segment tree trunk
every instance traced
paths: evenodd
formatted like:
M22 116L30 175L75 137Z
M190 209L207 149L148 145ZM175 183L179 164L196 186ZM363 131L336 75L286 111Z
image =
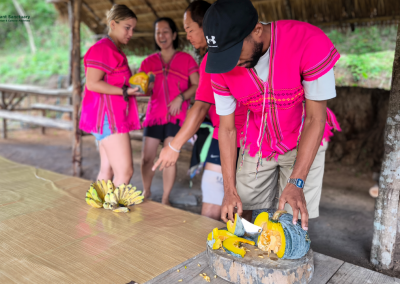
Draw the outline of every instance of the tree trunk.
M379 184L379 195L375 205L374 230L371 253L371 260L372 264L379 268L385 269L389 269L393 268L393 259L397 229L397 216L399 199L400 181L400 24L399 24L396 43L396 48L393 68L393 72L388 114L386 124L384 140L384 157Z
M82 148L82 139L81 132L79 128L79 110L81 102L81 91L82 91L80 71L81 62L80 45L80 20L81 6L82 0L71 0L72 8L72 50L71 59L72 57L72 81L73 91L72 95L73 109L73 136L72 151L73 173L74 176L81 176Z
M23 21L24 24L27 31L29 41L32 54L35 54L36 52L36 47L34 41L34 40L30 26L29 22L25 21ZM20 5L17 0L12 0L15 7L20 16L22 16L26 15L23 9Z

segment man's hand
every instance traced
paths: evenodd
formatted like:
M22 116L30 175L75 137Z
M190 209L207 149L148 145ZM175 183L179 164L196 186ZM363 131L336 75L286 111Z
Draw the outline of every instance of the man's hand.
M172 150L169 146L165 146L161 151L159 157L159 158L152 168L153 172L154 171L156 170L158 166L160 166L159 170L161 171L165 168L167 168L175 165L179 156L179 153Z
M301 222L303 230L308 230L308 214L305 197L302 189L298 188L294 185L290 183L288 183L283 191L279 201L279 210L283 210L286 203L287 203L292 207L293 213L293 224L297 223L299 212L300 210L301 216Z
M237 209L237 212L239 216L241 216L243 212L241 200L235 189L235 191L233 192L225 192L221 209L221 218L225 223L229 221L230 219L233 223L234 221L234 217L235 209Z

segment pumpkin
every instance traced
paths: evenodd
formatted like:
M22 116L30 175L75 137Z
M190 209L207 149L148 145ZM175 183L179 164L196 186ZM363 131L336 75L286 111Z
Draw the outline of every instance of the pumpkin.
M234 223L230 220L227 222L227 228L229 232L239 237L240 237L244 236L245 232L245 229L241 219L236 212Z
M154 74L151 72L150 71L147 75L145 72L139 72L129 78L129 83L132 88L134 88L138 87L139 89L138 91L143 94L146 94L148 89L149 84L152 82L154 82L155 78Z
M286 259L297 259L303 257L309 250L311 241L308 236L308 233L301 228L301 220L295 225L292 223L293 215L289 214L284 210L278 210L274 213L272 219L267 212L260 213L255 220L254 224L263 228L261 234L258 236L257 245L261 250L265 251L269 254L272 252L276 253L279 258Z
M246 251L242 246L241 248L241 243L246 243L251 245L255 245L255 242L243 238L237 237L230 237L225 240L221 243L223 247L227 253L233 255L233 256L242 258L246 255Z

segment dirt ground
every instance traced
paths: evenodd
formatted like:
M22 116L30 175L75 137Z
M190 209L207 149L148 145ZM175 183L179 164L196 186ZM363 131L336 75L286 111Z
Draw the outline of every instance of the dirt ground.
M373 269L369 261L372 240L374 209L375 200L369 196L368 189L373 186L372 173L358 172L349 167L345 167L337 163L326 163L320 211L320 217L310 221L309 231L312 242L312 248L316 251L366 268ZM48 129L46 135L41 135L39 128L20 131L11 131L7 140L0 139L0 155L13 161L49 170L67 175L71 174L71 144L70 132L59 130ZM191 153L183 151L178 162L178 177L171 195L171 202L173 206L196 213L200 213L201 203L200 177L195 177L192 188L189 188L189 180L187 173ZM84 136L83 141L83 178L95 181L99 167L99 157L94 140L92 136ZM135 172L131 182L141 189L140 164L141 141L132 141ZM153 200L160 201L162 192L162 174L157 171L152 186L152 194ZM380 271L389 275L400 277L400 265L396 259L395 271Z

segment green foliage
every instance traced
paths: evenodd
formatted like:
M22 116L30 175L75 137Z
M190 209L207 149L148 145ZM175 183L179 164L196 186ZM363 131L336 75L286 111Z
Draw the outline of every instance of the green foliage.
M359 81L361 77L368 78L378 78L383 72L387 72L391 73L393 65L394 55L394 51L389 50L384 51L360 54L347 54L341 55L341 58L338 62L336 66L350 69L355 81Z
M395 49L395 42L397 31L397 25L385 27L374 26L368 27L356 27L355 31L353 32L348 29L346 31L334 30L325 32L335 45L338 50L341 54L361 54Z

